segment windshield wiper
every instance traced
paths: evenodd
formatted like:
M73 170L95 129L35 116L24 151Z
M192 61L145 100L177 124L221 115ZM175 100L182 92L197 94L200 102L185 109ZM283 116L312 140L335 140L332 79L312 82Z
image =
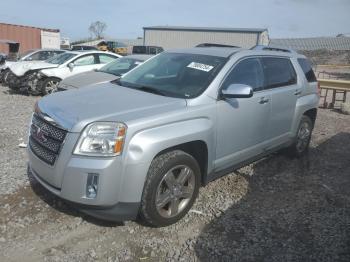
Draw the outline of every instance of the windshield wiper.
M146 86L139 86L141 87L137 87L134 89L140 90L151 93L164 96L166 96L168 95L164 92L152 87Z
M116 79L110 82L116 84L118 84L117 85L133 89L151 93L164 96L168 96L169 95L167 92L159 90L153 87L147 86L143 86L133 85L127 82L123 81L122 82L120 77Z

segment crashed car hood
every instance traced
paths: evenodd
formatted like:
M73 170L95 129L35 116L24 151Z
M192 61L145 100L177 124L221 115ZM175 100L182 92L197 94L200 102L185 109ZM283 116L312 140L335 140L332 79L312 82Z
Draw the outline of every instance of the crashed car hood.
M65 78L59 85L66 89L77 88L78 88L93 84L115 80L115 79L120 78L117 76L112 74L96 71L88 71L90 72L85 72L81 73Z
M62 92L54 93L39 100L38 105L38 110L44 115L48 116L60 126L72 132L80 132L87 124L97 121L113 121L127 123L133 120L153 116L158 114L162 114L185 107L186 103L186 99L167 97L119 86L111 83L103 83L101 84L93 85L80 89L74 89Z
M13 63L17 63L13 61L5 61L5 63L1 65L0 64L0 69L2 69L3 70L8 68L9 66L15 64Z
M10 65L9 66L10 70L16 75L19 76L23 76L27 71L34 70L50 68L54 68L58 67L58 65L45 62L46 61L22 61L14 63Z

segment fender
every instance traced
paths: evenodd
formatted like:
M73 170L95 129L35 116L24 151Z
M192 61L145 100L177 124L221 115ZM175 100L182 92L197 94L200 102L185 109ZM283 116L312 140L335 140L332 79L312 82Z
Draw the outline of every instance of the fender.
M130 198L137 202L141 199L144 183L152 160L162 151L175 146L189 142L201 140L207 144L208 150L208 171L212 169L211 165L214 151L215 135L213 122L207 118L196 118L155 127L138 132L131 138L126 148L124 149L127 154L124 159L124 165L123 180L120 187L120 201L123 201L124 197L130 201Z
M319 99L319 95L312 93L314 94L309 94L301 97L297 99L296 107L292 125L292 131L291 133L293 137L295 137L297 132L302 115L307 111L311 109L318 108Z

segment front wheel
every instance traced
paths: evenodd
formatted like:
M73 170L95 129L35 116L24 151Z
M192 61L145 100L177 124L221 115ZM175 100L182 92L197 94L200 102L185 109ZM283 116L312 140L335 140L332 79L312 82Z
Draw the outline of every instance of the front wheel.
M288 152L290 156L297 157L301 157L307 153L309 146L311 138L311 136L313 128L313 124L311 120L308 116L304 115L303 115L299 124L297 135L293 144L288 148Z
M145 184L141 204L141 216L146 223L157 227L170 225L180 220L189 210L192 206L198 194L200 182L200 169L196 160L190 155L180 150L175 150L158 156L152 161Z
M41 93L44 95L50 94L57 91L58 84L59 84L61 80L57 78L50 77L43 80L42 84Z

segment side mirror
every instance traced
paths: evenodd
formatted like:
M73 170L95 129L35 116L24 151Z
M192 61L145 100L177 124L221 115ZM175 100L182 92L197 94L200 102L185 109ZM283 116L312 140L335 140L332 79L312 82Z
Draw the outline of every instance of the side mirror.
M250 86L243 84L230 84L227 89L221 91L221 97L224 98L248 98L253 96L253 88Z
M74 63L69 63L68 66L70 70L73 70L74 66L75 67Z

